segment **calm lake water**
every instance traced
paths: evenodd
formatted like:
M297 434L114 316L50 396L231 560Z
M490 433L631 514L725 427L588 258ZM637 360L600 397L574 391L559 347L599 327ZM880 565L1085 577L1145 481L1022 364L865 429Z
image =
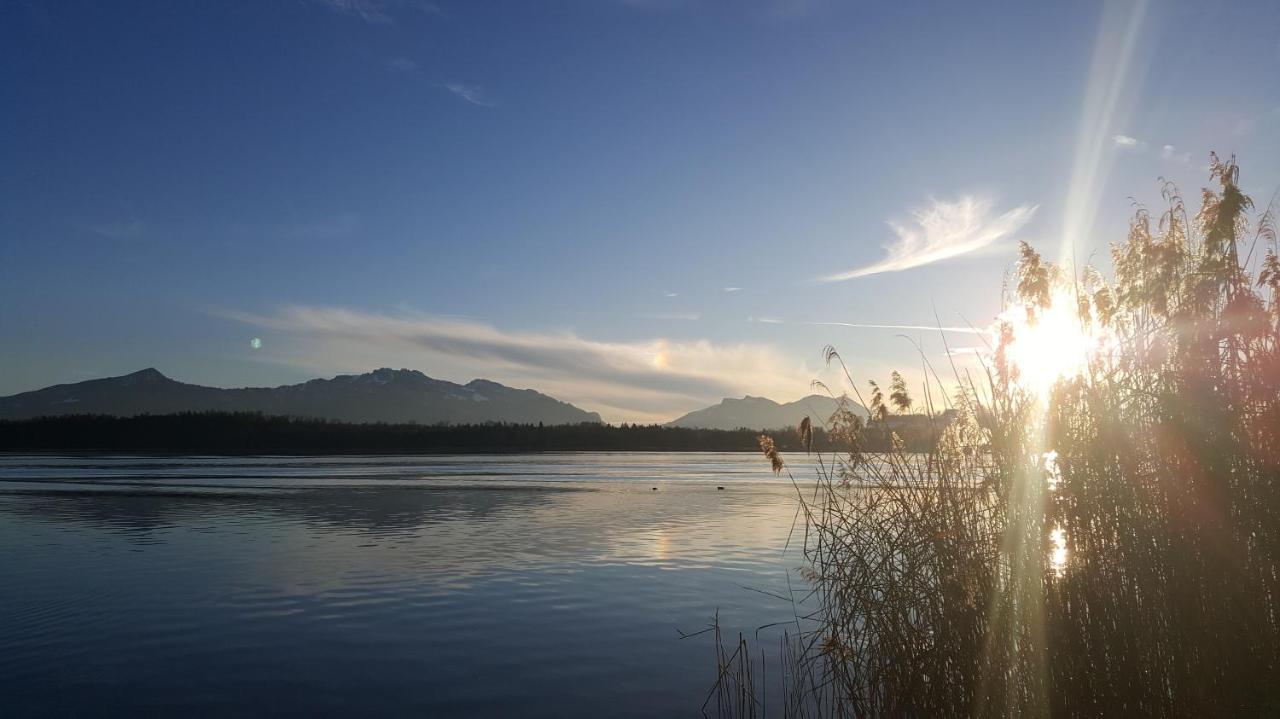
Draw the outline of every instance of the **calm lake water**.
M212 714L507 717L696 716L716 676L712 636L678 637L705 628L716 613L733 636L793 616L792 604L752 589L783 595L803 560L796 546L783 552L797 507L791 482L774 478L757 454L628 454L579 453L502 456L269 458L0 456L0 716ZM761 633L768 646L777 646L780 628Z

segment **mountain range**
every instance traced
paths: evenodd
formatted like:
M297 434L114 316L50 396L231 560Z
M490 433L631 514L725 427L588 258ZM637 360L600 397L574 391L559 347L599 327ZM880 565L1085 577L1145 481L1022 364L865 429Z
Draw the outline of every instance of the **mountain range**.
M481 378L463 385L432 378L415 370L383 368L361 375L346 375L271 388L222 389L174 381L152 367L126 375L60 385L0 398L0 419L19 419L46 415L91 414L126 416L197 411L244 411L361 423L374 422L436 424L457 424L490 422L567 424L602 422L600 416L530 389L515 389Z
M781 404L767 398L747 396L740 399L726 398L716 405L692 412L670 422L667 426L690 428L730 430L741 429L774 430L797 426L805 416L809 416L816 427L824 426L839 406L839 402L831 397L815 394L790 403ZM867 411L856 403L849 402L847 406L852 411L866 417Z
M54 386L0 398L0 420L74 414L123 416L171 414L181 412L249 412L357 423L474 424L492 422L558 425L602 422L599 415L530 389L516 389L481 378L462 384L432 378L416 370L382 368L360 375L345 375L276 387L224 389L175 381L152 367L126 375ZM815 394L784 405L763 397L726 398L718 404L686 414L665 426L695 429L735 430L739 429L774 430L797 426L806 415L818 426L824 425L838 406L837 399ZM866 417L866 409L850 402L849 408Z

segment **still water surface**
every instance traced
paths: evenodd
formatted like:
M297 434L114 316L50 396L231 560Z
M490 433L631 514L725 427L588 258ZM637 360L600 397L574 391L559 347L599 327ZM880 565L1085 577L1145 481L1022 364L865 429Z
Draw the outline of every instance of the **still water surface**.
M500 456L267 458L0 456L0 712L3 716L272 715L619 717L696 716L716 674L711 634L681 640L680 636L706 627L716 613L733 636L794 615L791 603L753 589L784 595L802 559L796 547L783 551L797 508L792 484L775 478L756 454L629 454L579 453ZM780 629L763 632L766 645L776 645Z

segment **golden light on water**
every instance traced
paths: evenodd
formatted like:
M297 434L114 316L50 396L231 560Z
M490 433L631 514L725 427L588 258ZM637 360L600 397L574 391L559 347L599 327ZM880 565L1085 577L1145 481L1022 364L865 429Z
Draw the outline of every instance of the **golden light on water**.
M1051 544L1049 563L1051 571L1059 578L1065 575L1068 559L1067 536L1064 528L1059 526L1052 529L1049 536ZM1051 495L1056 492L1061 480L1061 475L1058 463L1058 452L1053 449L1041 455L1046 478L1047 487Z
M1057 463L1058 453L1056 450L1050 450L1042 455L1043 464L1045 469L1048 486L1051 491L1056 490L1060 480L1060 470Z
M1068 552L1066 542L1066 534L1064 529L1060 527L1055 527L1050 534L1050 538L1052 545L1050 557L1050 567L1056 576L1060 577L1064 575L1066 569L1068 558Z

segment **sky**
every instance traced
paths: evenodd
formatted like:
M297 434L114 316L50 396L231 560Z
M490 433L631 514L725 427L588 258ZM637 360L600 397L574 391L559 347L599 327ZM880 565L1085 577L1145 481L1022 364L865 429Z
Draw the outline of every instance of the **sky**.
M479 377L546 392L615 421L662 421L731 396L801 397L816 378L838 388L839 378L823 363L823 347L834 345L858 382L950 363L948 351L978 346L996 314L1018 241L1108 271L1107 244L1122 240L1135 203L1159 206L1160 177L1174 181L1192 201L1207 182L1208 152L1239 155L1242 187L1264 208L1280 185L1280 2L887 3L808 0L566 0L495 2L392 0L270 0L103 3L0 0L0 395L154 367L181 381L228 387L276 385L391 366L463 383Z

